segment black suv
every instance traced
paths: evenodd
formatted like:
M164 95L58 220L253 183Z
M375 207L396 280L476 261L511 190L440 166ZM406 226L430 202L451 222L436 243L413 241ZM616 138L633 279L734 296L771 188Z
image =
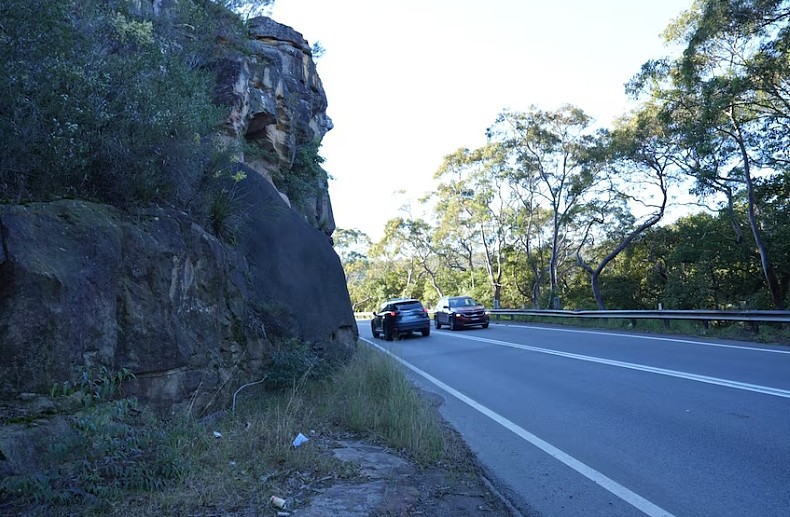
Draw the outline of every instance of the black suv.
M452 331L459 328L471 326L480 326L486 329L489 325L489 315L481 304L471 297L467 296L458 296L456 297L446 297L442 298L437 302L434 313L434 324L436 329L440 329L442 325L448 325Z
M373 318L371 322L371 329L373 337L377 339L382 332L384 339L390 341L401 335L410 334L414 331L420 331L423 336L430 336L430 319L427 310L420 301L412 298L397 298L388 300L382 304L378 312L373 312Z

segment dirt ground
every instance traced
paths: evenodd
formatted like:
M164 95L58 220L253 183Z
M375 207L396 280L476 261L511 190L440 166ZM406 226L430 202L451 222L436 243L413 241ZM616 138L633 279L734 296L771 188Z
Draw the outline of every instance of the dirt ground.
M450 517L482 516L523 517L504 500L487 479L475 456L457 432L440 417L437 409L436 416L443 427L444 453L440 460L428 466L421 467L410 461L406 454L353 434L341 432L326 435L312 436L308 446L316 448L319 453L333 456L347 464L342 475L307 480L299 477L298 473L283 483L289 489L282 508L274 504L262 505L218 505L199 513L189 512L189 516L214 517L223 516L246 517L319 517L340 516L344 517L413 516ZM0 496L0 515L64 515L56 508L43 506L17 507L13 501L5 501ZM0 461L0 481L4 476L2 468L6 461Z
M292 493L291 506L281 510L280 517L325 517L336 515L346 517L412 516L451 517L485 516L496 517L528 517L517 510L505 499L488 479L478 460L458 432L443 419L439 412L443 400L436 395L420 392L434 409L434 416L441 426L444 439L443 455L440 460L428 466L417 466L404 454L358 436L342 433L335 436L322 436L311 445L323 453L348 463L357 474L352 478L332 481L325 487L311 487L308 493Z
M419 467L410 462L406 457L381 445L372 444L353 436L324 437L312 445L320 448L325 452L359 467L355 477L322 486L314 486L302 493L293 493L285 508L272 512L271 516L320 517L334 515L348 517L405 516L457 517L474 516L521 517L498 493L486 478L474 455L455 431L448 426L445 430L446 440L446 453L440 461L427 467Z

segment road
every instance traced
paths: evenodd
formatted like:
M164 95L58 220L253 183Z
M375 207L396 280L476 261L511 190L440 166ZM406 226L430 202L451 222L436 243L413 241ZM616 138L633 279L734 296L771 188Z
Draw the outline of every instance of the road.
M751 517L790 516L790 347L545 326L492 324L488 329L433 330L429 337L416 336L392 342L372 338L368 321L359 321L360 338L398 357L418 386L443 397L442 415L459 431L490 474L494 483L525 516L738 516Z

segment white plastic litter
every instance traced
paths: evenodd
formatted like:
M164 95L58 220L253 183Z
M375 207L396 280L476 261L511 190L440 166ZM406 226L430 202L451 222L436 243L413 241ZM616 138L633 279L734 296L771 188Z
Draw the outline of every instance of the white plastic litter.
M273 495L272 497L271 495L270 501L272 505L278 508L284 509L286 506L286 500L282 498Z
M301 433L299 433L296 437L293 442L293 447L298 447L309 440L306 436Z
M214 431L213 434L215 438L221 438L222 436L222 434L220 432Z

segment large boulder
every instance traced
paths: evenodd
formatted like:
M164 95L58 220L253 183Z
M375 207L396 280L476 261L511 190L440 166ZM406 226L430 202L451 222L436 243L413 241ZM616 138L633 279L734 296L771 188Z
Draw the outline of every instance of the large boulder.
M125 213L107 206L72 200L24 205L0 205L0 398L12 398L22 393L47 393L53 385L71 379L80 368L130 369L137 377L126 391L158 407L174 409L188 402L197 411L212 411L214 405L226 402L235 387L265 375L270 366L273 348L294 339L306 341L320 357L347 357L356 344L357 330L340 262L326 235L310 226L283 202L275 188L253 171L236 187L245 217L236 234L237 246L225 245L182 213L158 208Z

